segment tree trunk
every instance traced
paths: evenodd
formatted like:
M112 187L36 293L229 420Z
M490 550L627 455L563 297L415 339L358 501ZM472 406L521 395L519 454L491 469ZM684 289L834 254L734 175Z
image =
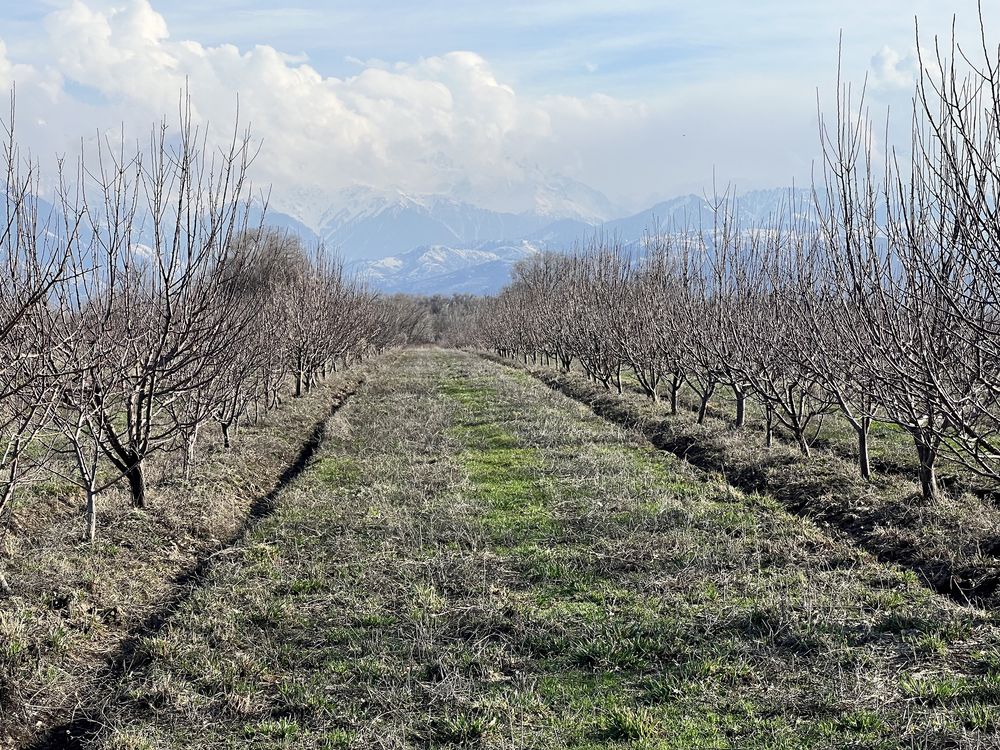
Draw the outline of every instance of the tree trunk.
M680 378L675 375L671 378L670 391L670 412L672 415L676 415L678 411L678 401L679 391L681 384Z
M11 479L4 485L2 494L0 492L0 514L2 514L8 510L13 498L15 485L13 479L16 469L13 465L11 468Z
M704 424L707 412L709 401L714 392L715 385L707 387L701 398L697 419L697 424Z
M231 446L231 439L230 430L231 424L227 421L225 422L220 422L220 425L224 444L224 448L228 450Z
M617 392L619 395L623 394L622 373L622 369L620 364L619 364L616 371L616 384Z
M86 489L86 498L85 517L87 529L87 539L88 543L93 544L96 539L97 515L96 494L92 486Z
M734 393L736 400L736 414L735 418L734 429L740 430L745 426L746 416L746 393L742 388L734 387Z
M773 444L774 420L774 408L769 402L765 407L765 444L769 449Z
M294 396L298 398L302 397L303 393L303 374L301 370L296 372L295 385L295 391Z
M11 594L11 589L7 580L3 572L0 570L0 594L7 595Z
M913 433L918 454L919 464L918 476L921 487L921 493L925 501L934 502L939 499L939 488L937 483L936 470L937 447L933 442L933 438L925 432L919 430Z
M138 459L125 475L128 482L131 496L132 504L134 508L146 508L146 483L142 461Z
M794 431L796 442L803 456L808 457L811 455L811 450L809 444L805 439L804 430L797 427Z
M184 470L185 480L189 482L191 479L192 471L195 460L198 431L197 425L187 438L184 459Z
M871 476L870 460L868 438L871 421L870 417L863 417L860 422L859 426L856 428L858 437L859 469L861 475L865 480L869 480Z

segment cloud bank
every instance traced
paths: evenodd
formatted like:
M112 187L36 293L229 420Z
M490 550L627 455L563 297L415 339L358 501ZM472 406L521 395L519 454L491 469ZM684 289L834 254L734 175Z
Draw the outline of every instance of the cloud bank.
M456 192L494 208L524 210L528 199L521 186L557 173L593 185L618 201L638 208L646 198L701 188L711 181L713 169L744 187L784 183L807 176L816 151L815 84L790 91L786 81L739 74L677 86L653 103L611 96L525 95L499 77L488 60L472 51L457 51L407 62L357 61L358 73L345 77L325 76L301 57L262 44L244 49L229 44L209 45L173 37L165 19L147 0L69 0L47 14L31 60L15 60L0 39L0 90L17 85L19 135L39 154L70 153L105 132L140 137L156 121L177 111L179 92L189 87L196 120L222 140L232 129L238 100L240 117L262 144L254 175L258 182L272 183L277 197L333 190L358 183L419 193ZM873 61L885 82L900 85L908 59L887 48Z

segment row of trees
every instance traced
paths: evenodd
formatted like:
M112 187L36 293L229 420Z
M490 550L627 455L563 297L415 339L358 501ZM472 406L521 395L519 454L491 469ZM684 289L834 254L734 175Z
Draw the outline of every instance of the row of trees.
M729 390L735 403L734 428L744 426L748 399L758 403L765 417L768 444L775 424L783 425L806 455L825 416L837 411L856 430L860 474L870 477L868 438L873 419L894 424L913 438L923 496L932 501L940 492L935 472L941 459L949 459L986 478L1000 479L1000 96L1000 54L983 45L981 65L955 46L921 63L911 141L904 157L893 150L878 151L862 93L855 107L850 86L839 86L835 121L820 120L825 169L808 206L796 205L794 194L781 214L754 226L741 222L738 202L726 195L713 199L711 226L651 230L640 248L623 247L612 239L596 238L586 250L570 256L541 255L518 268L512 284L492 301L480 320L481 343L504 355L553 361L566 370L576 360L594 380L621 388L621 369L630 368L650 398L667 397L674 412L682 384L698 395L700 422L717 389Z
M254 419L280 404L286 389L297 397L307 393L328 370L393 345L405 338L395 306L347 277L342 266L319 251L307 251L296 237L262 227L247 174L254 155L248 133L236 133L225 150L213 149L182 108L180 130L157 129L146 146L132 149L103 142L94 158L71 171L62 164L52 206L42 202L37 167L20 153L10 127L3 156L7 172L0 224L0 460L0 519L8 522L20 485L49 471L78 487L85 498L88 536L95 538L98 495L124 479L134 507L147 504L147 464L155 454L178 454L182 471L190 473L200 430L215 424L228 448L241 419Z
M389 298L400 316L399 328L406 331L407 341L412 344L435 344L441 346L457 348L470 345L476 338L476 330L479 311L484 302L482 297L469 294L460 293L449 295L416 296L407 294L396 294Z

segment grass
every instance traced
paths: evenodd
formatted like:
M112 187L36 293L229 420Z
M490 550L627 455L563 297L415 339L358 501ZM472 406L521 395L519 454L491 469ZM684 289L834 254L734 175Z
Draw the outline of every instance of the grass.
M317 460L283 494L278 509L212 568L205 582L144 645L146 660L111 686L93 709L105 727L92 744L103 748L678 748L975 748L996 745L1000 641L993 617L931 593L916 579L792 514L768 496L747 494L655 451L636 434L618 428L536 381L469 355L429 350L408 353L331 419Z
M1000 537L1000 515L992 501L955 485L935 504L924 503L912 479L894 472L878 474L872 483L861 480L852 462L834 450L822 449L806 460L791 445L779 443L767 450L753 428L735 432L717 416L698 426L689 410L671 416L664 404L654 404L633 390L618 396L576 374L560 374L551 369L536 368L531 371L545 383L586 404L613 422L637 426L656 446L685 458L692 464L748 492L765 492L785 507L849 537L860 546L884 560L903 565L936 590L960 601L993 608L1000 602L1000 575L997 564L997 541ZM881 443L885 450L903 448L904 436L890 430L890 439ZM515 363L516 372L527 372ZM837 420L826 420L827 427Z
M54 480L30 485L17 500L15 522L3 540L2 565L13 592L0 600L0 747L15 747L45 727L69 716L84 702L105 688L107 662L116 658L130 637L158 618L158 613L185 592L179 581L210 553L223 551L227 542L236 536L261 497L265 496L297 454L314 424L328 416L331 403L357 385L360 370L333 377L308 399L291 400L257 424L244 426L232 450L224 451L217 435L205 430L195 474L191 483L162 478L171 467L160 460L150 465L149 510L133 510L119 487L100 495L101 515L97 541L93 546L83 542L82 502L71 487ZM143 645L155 656L165 653L169 642L154 637ZM348 465L327 467L339 487L351 472ZM144 747L136 738L121 740L122 747Z

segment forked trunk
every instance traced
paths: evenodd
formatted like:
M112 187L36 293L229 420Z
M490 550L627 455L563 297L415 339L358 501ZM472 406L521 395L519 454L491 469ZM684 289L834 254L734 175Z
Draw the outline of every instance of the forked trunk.
M678 376L674 375L671 380L670 387L670 412L672 415L676 415L678 411L678 399L681 382L680 378Z
M658 384L660 379L654 368L651 367L648 375L644 368L634 366L633 370L642 388L645 395L652 399L655 404L659 402Z
M697 419L697 424L703 424L706 418L709 401L714 392L715 384L708 386L701 396Z

